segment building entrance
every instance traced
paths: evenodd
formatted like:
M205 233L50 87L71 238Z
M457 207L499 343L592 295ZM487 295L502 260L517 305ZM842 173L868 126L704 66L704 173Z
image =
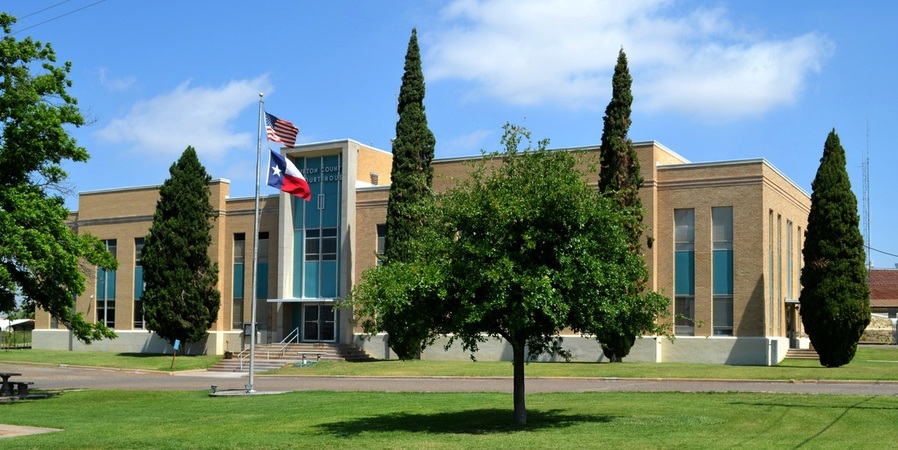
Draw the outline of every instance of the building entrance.
M336 337L336 312L333 305L321 304L303 304L302 333L302 340L305 342L334 342Z

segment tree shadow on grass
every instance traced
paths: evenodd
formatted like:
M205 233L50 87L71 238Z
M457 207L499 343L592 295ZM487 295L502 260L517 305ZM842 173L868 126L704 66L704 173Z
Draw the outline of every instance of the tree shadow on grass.
M563 428L582 423L607 423L614 419L610 416L597 414L566 414L561 410L528 411L528 423L524 425L515 424L513 420L513 411L504 409L478 409L462 411L426 414L394 413L377 415L318 425L323 432L342 437L350 437L367 432L401 432L443 434L490 434Z

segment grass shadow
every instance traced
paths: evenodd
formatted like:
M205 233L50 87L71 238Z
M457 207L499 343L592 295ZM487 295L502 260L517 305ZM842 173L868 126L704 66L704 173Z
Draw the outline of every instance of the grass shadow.
M427 414L393 413L363 417L318 425L321 431L340 437L351 437L368 432L396 432L442 434L465 434L478 435L563 428L582 423L607 423L612 420L612 416L596 414L567 414L560 410L536 410L528 411L528 424L522 425L513 423L513 414L512 410L492 408Z

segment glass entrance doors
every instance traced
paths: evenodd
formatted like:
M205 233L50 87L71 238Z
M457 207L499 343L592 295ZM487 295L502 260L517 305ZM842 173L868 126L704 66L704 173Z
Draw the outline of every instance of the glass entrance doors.
M332 305L318 304L308 304L303 306L302 333L302 339L306 342L334 342L336 339L336 312Z

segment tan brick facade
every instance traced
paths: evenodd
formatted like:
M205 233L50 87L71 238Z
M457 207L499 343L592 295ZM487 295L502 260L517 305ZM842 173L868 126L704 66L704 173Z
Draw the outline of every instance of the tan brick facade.
M785 302L798 297L802 242L810 204L809 196L763 159L701 163L692 163L656 142L635 143L645 184L640 192L647 226L643 248L651 276L649 287L672 299L674 286L674 211L681 208L694 210L695 260L695 336L713 336L712 247L711 209L718 207L733 208L733 333L734 337L785 338L792 327L800 326L796 309ZM376 265L378 225L385 224L392 154L348 140L304 145L285 150L288 157L342 154L343 173L354 175L346 181L342 204L341 246L345 261L340 272L345 281L344 292L348 292L364 271ZM72 225L78 233L90 233L101 239L116 239L120 266L116 274L115 329L121 333L134 331L134 240L147 234L158 197L156 186L81 193L78 212L72 214ZM234 237L240 232L246 236L245 292L251 292L254 214L254 198L229 198L229 181L216 179L211 186L211 201L218 214L209 255L219 264L219 289L223 297L220 312L203 351L216 353L238 349L246 343L233 322L250 323L250 298L242 300L243 317L233 318ZM257 308L257 321L263 323L273 340L281 338L293 325L300 303L290 303L293 266L301 263L303 257L293 255L294 238L290 203L282 204L287 195L262 196L260 232L268 232L269 277L258 282L267 284L270 298L278 297L285 303L271 304L260 298ZM440 193L469 175L471 157L434 160L434 189ZM96 269L88 270L87 290L77 301L77 309L89 320L95 320ZM352 341L354 333L348 321L351 311L342 311L340 341ZM35 325L40 331L53 328L48 314L38 311ZM587 159L596 162L598 147L583 147Z

